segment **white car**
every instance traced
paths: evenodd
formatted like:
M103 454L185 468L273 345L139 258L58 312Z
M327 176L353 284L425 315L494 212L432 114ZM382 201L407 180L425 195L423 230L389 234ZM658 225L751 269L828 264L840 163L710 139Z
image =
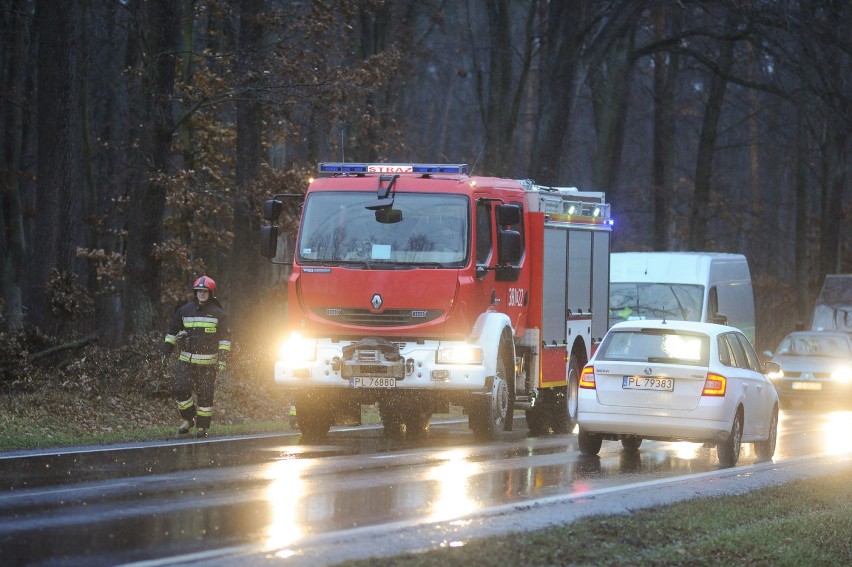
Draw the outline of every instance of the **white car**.
M643 439L671 441L689 441L716 445L720 466L734 466L739 458L741 442L753 442L759 459L768 461L774 455L777 434L779 403L777 392L765 374L779 371L780 367L774 362L761 363L748 339L735 327L699 322L641 320L618 323L611 328L580 377L578 415L580 452L595 456L600 450L603 440L620 440L625 450L637 450Z

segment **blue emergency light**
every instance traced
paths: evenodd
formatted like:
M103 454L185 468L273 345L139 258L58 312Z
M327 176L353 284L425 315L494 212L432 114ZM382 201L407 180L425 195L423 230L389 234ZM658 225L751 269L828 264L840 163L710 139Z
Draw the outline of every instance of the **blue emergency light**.
M468 171L468 164L389 164L365 163L323 162L318 165L319 173L332 173L343 174L352 173L356 174L377 173L404 173L427 174L459 174L466 175Z

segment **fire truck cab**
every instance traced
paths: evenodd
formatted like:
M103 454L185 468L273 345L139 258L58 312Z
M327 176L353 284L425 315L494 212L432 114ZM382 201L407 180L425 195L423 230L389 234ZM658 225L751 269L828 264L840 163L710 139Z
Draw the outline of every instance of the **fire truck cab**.
M425 436L433 413L449 413L449 405L462 406L477 439L496 439L513 426L514 409L524 409L531 434L573 431L576 415L578 377L594 346L607 329L611 219L602 193L540 186L528 181L468 175L466 164L385 164L321 163L319 176L306 190L293 256L280 261L293 264L288 283L288 338L281 347L273 379L289 391L296 406L299 428L306 439L322 439L332 425L346 416L360 416L361 404L377 404L387 436ZM279 220L284 200L303 196L275 195L263 208L269 225L262 228L261 251L276 262Z

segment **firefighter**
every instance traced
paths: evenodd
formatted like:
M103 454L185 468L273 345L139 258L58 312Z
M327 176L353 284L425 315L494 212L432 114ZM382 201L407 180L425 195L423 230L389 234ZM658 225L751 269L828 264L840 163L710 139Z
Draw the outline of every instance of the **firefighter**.
M163 345L163 359L170 355L175 346L179 347L179 357L173 389L182 422L177 432L182 435L187 434L193 426L197 427L196 434L199 439L207 437L211 422L216 374L225 372L227 359L231 349L229 320L215 293L216 285L214 280L207 276L201 276L193 284L195 299L176 310L171 320ZM192 399L195 392L197 403Z

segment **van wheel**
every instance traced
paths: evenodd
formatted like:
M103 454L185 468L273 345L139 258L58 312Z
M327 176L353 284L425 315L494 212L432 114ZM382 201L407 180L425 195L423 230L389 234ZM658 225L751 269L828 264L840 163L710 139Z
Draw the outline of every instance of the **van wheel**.
M643 439L640 437L631 435L621 439L622 447L627 451L637 451L640 447L642 443Z

